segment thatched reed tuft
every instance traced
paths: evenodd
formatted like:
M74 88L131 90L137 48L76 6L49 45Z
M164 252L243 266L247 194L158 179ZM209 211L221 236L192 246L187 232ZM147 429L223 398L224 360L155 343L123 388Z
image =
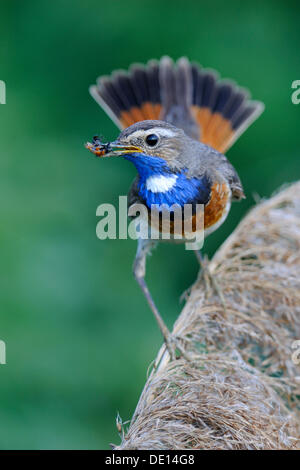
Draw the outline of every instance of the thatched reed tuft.
M180 337L191 361L181 359L171 362L167 351L162 347L147 381L128 430L121 426L122 443L115 449L288 449L299 448L300 428L299 411L300 379L300 365L296 365L293 342L300 339L300 182L283 189L270 199L259 203L244 219L215 255L209 266L223 292L226 303L226 312L213 289L206 293L204 280L200 277L193 287L186 305L174 326L173 333Z

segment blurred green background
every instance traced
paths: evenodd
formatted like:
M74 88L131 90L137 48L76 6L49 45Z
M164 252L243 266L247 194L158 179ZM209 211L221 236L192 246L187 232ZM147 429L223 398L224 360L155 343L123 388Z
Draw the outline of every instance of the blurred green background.
M254 98L265 102L266 109L263 115L230 150L228 156L239 171L248 199L234 206L225 224L205 243L205 251L211 256L253 203L253 193L268 197L281 183L294 181L299 175L299 128L300 108L291 103L291 82L300 78L299 41L300 3L269 1L264 2L147 0L142 1L48 0L1 1L0 7L0 77L7 85L7 104L0 106L1 156L0 171L1 211L0 254L1 258L0 337L7 344L7 365L0 365L0 448L5 449L85 449L108 448L110 442L120 443L115 424L117 412L125 420L130 419L145 381L147 368L162 343L158 328L131 274L136 245L132 240L98 240L95 234L97 206L104 201L117 204L119 195L125 195L136 171L131 164L120 159L100 161L91 157L82 144L97 132L109 139L117 137L118 130L88 94L88 87L101 74L106 74L117 68L127 68L131 62L142 62L168 54L175 58L185 55L250 89ZM180 311L179 296L193 281L197 273L197 264L192 253L186 252L182 246L162 245L148 263L148 282L165 320L171 326Z

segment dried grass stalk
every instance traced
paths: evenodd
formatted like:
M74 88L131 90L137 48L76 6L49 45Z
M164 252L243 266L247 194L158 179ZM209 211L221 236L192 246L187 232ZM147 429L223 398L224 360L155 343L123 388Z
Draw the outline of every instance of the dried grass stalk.
M216 278L225 296L227 308L225 313L219 298L213 290L205 296L205 284L201 278L194 284L186 305L174 326L173 332L180 337L192 361L182 359L171 362L167 351L162 347L147 381L128 430L121 431L122 442L116 449L285 449L300 448L299 410L300 366L293 363L292 358L294 341L300 338L300 181L282 190L269 200L260 203L249 213L220 248L208 266Z

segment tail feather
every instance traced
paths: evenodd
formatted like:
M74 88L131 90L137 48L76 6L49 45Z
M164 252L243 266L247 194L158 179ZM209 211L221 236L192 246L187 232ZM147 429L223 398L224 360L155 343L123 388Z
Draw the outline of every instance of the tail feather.
M191 63L185 58L179 59L176 64L168 57L164 56L160 61L152 60L146 65L135 64L131 66L129 72L121 71L114 72L111 77L100 77L95 85L90 88L90 93L118 126L122 129L138 121L149 119L153 120L160 119L165 120L183 128L185 132L224 153L263 111L264 107L263 103L250 100L248 92L229 81L220 80L214 71L202 69L198 64Z
M145 70L147 77L147 82L149 93L150 101L149 101L152 106L153 113L148 119L156 120L160 118L162 106L161 105L161 96L160 92L159 73L159 62L155 60L150 60L145 68Z
M202 142L207 143L207 131L208 127L212 114L212 110L215 104L216 98L216 89L217 78L214 72L204 72L198 69L198 76L194 86L197 87L196 98L193 104L192 110L195 118L198 123L200 130L200 138Z
M147 82L149 93L151 103L156 104L156 105L161 103L160 85L159 80L159 62L155 60L150 60L145 68L145 70L147 77Z
M151 119L154 112L150 96L150 91L148 85L148 79L146 71L144 67L140 65L136 64L136 65L131 66L130 70L132 78L132 84L136 95L138 106L140 106L140 110L144 119Z
M177 64L177 68L175 72L176 74L176 96L178 105L188 110L192 104L193 88L192 76L192 72L190 64L187 58L183 57L178 60Z
M176 82L175 69L174 64L171 58L166 56L161 59L160 63L159 72L159 79L161 100L163 108L163 113L162 120L166 117L170 111L173 105L177 103L176 90Z

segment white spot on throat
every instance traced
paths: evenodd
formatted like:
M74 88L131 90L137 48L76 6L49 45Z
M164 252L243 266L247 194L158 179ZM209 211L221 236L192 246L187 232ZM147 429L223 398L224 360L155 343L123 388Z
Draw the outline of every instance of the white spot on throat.
M155 175L148 177L146 181L146 189L154 193L159 193L157 192L163 193L169 191L176 184L177 176L178 175L167 175L169 176L161 175Z

